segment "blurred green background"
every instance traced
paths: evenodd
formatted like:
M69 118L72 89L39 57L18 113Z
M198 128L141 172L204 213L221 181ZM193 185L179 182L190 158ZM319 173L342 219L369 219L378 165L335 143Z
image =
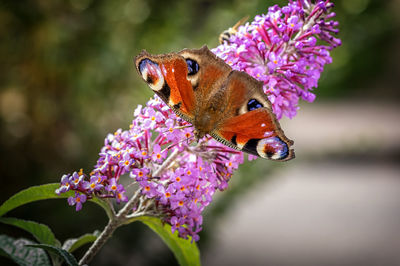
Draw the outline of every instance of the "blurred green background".
M123 0L17 1L8 0L0 2L0 149L1 203L21 189L34 185L59 181L62 174L81 169L89 170L94 165L106 134L121 128L126 129L130 124L135 107L146 102L153 94L140 79L133 67L133 59L143 48L152 53L164 53L189 48L198 48L205 44L210 48L218 46L218 35L244 16L266 13L268 6L275 4L284 5L286 1L214 1L210 0L164 1ZM332 52L333 64L327 66L316 92L318 102L349 100L355 99L360 100L397 103L400 95L398 82L399 72L399 1L360 0L344 1L335 1L336 18L340 23L340 35L343 45ZM83 211L77 213L65 203L52 201L36 204L13 211L12 215L49 224L59 238L64 239L102 228L106 222L105 216L97 207L86 205ZM138 265L165 265L174 264L174 259L157 238L152 238L152 233L139 224L120 230L112 241L112 252L106 249L94 265L124 265L124 258L129 254ZM212 224L229 206L232 199L240 199L241 190L249 190L268 171L273 171L279 165L257 161L244 164L242 172L251 170L255 177L236 182L210 209L205 219L205 231L200 242L201 248L207 245L209 236L213 234ZM18 237L24 233L2 225L2 231ZM240 179L240 172L233 178Z

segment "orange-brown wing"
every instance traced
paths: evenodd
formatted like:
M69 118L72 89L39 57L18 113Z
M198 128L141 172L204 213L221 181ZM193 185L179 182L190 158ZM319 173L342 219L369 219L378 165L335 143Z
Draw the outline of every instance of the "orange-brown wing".
M294 151L290 147L294 142L289 140L284 134L272 110L271 104L267 97L262 90L262 83L256 80L243 72L232 71L228 78L226 89L226 105L222 120L211 133L213 137L228 146L240 150L265 158L281 161L289 160L294 157Z
M179 52L179 55L185 58L186 62L191 65L191 68L196 65L196 70L188 74L187 78L191 84L195 95L197 114L201 115L203 110L207 108L207 104L210 100L224 84L228 75L231 71L231 67L225 63L222 59L219 58L208 49L206 45L199 49L185 49Z
M192 122L194 118L195 98L192 86L190 82L187 78L188 72L188 68L185 59L181 56L177 54L154 55L148 54L145 50L135 58L136 69L152 90L180 116L189 122Z
M231 67L210 51L206 45L199 49L184 49L178 53L174 53L158 55L152 55L144 51L136 57L135 61L136 67L139 73L152 90L158 95L180 116L189 122L194 124L195 128L198 124L195 120L201 120L204 116L205 110L209 107L208 104L218 93L219 89L224 86L227 77L231 71ZM205 133L209 132L208 128L213 128L213 120L208 120L200 130ZM217 120L218 116L212 116Z
M274 117L272 116L267 108L259 108L241 115L230 118L223 123L220 128L215 130L211 134L213 137L226 145L236 149L241 150L254 155L274 160L283 161L294 158L294 151L290 147L294 142L286 138L279 126L274 123Z

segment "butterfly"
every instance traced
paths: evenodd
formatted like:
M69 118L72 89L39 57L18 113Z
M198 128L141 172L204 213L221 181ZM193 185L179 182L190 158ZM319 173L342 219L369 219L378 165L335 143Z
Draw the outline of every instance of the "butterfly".
M199 49L185 49L177 53L172 53L156 55L152 55L144 50L135 58L136 69L142 78L157 95L180 117L193 125L195 129L194 133L197 140L208 134L218 141L229 147L271 160L284 161L294 158L294 150L289 147L294 143L285 136L272 110L271 104L267 96L263 91L263 83L244 72L234 70L227 64L210 51L206 45Z

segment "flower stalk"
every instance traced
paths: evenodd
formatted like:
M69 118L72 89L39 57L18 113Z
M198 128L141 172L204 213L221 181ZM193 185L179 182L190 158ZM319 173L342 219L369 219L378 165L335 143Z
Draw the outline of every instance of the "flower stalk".
M108 223L105 227L101 233L93 243L88 250L84 255L79 262L79 265L87 265L94 257L102 247L112 235L115 230L117 229L120 224L119 220L117 219L110 219Z

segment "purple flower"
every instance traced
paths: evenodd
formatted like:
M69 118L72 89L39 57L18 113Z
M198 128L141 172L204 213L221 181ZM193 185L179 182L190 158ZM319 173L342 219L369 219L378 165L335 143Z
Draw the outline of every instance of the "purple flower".
M153 182L150 182L146 180L142 180L144 181L140 181L139 183L142 188L142 193L146 195L148 198L152 198L158 195L157 186L157 184Z
M230 43L221 45L213 50L215 54L231 65L233 69L244 71L264 83L264 91L271 101L274 112L279 120L284 115L291 118L297 114L299 98L311 102L315 99L315 95L310 91L317 87L318 81L324 65L331 62L329 51L340 45L341 41L331 35L338 33L338 22L330 20L335 14L329 11L334 5L328 1L319 1L315 4L309 0L289 1L289 5L282 8L276 5L268 9L267 15L257 15L252 23L240 26L237 33L231 37ZM326 43L325 45L316 43L318 39Z
M129 199L127 195L125 193L127 192L123 189L122 189L116 192L116 201L118 205L121 201L123 202L127 202Z
M82 205L86 200L87 198L85 194L81 194L77 192L75 192L75 197L72 197L72 196L68 198L68 202L70 206L76 205L76 211L78 211L82 209Z
M269 71L267 71L271 74L273 74L274 70L279 67L282 66L283 62L282 58L277 55L273 52L271 52L268 57L269 61L267 64Z
M132 170L130 174L130 177L135 178L138 182L146 179L149 172L150 172L149 169L145 168L136 168Z
M123 190L123 186L117 183L116 178L111 178L111 179L108 186L107 185L106 190L111 192L116 193Z
M161 150L161 149L160 145L156 144L153 147L152 157L151 155L152 160L158 163L161 163L166 157L168 152L166 151L168 150Z
M120 168L123 169L123 172L129 172L129 171L134 163L135 163L135 161L128 152L122 156L122 160L118 163Z
M75 197L68 198L68 203L75 206L78 212L85 201L94 197L115 199L117 203L129 201L129 196L120 181L125 175L132 178L128 180L139 188L138 198L131 210L132 214L157 216L172 226L172 232L177 231L182 238L192 237L192 241L198 241L203 221L202 211L212 202L213 196L217 190L225 190L233 173L243 161L243 154L229 148L207 136L194 146L193 129L189 123L176 116L173 112L159 97L155 96L144 106L140 105L135 109L133 122L127 130L120 129L106 137L97 162L90 174L86 175L82 171L63 176L56 193L60 194L71 190L75 190ZM329 11L333 5L328 1L323 1L313 4L310 0L294 1L290 0L288 5L282 8L276 5L268 9L268 14L256 16L252 22L238 28L238 32L231 36L230 42L217 47L212 51L235 69L246 72L264 83L264 90L271 102L275 113L279 120L282 116L295 117L300 99L312 102L315 97L311 90L316 87L324 65L331 62L329 51L341 43L330 34L337 34L337 22L330 20L335 14ZM249 154L249 160L258 158Z
M299 30L303 23L301 22L299 22L299 17L296 15L291 16L288 20L288 24L287 22L288 27L292 32L297 31Z
M69 191L70 187L70 179L69 181L70 175L64 175L62 176L60 186L58 189L56 189L55 193L59 195L62 193L64 193L68 191Z
M90 191L97 191L101 190L104 186L101 183L103 179L101 176L93 176L90 178L90 182L88 182L88 185L87 190Z
M165 122L166 127L167 131L165 131L165 136L168 142L169 141L177 142L180 140L184 137L182 133L183 133L182 130L176 130L175 122L174 120L169 118Z
M176 190L173 185L169 185L166 189L164 186L159 186L157 189L157 194L160 195L160 199L159 197L160 203L165 205L170 202L172 195L174 195L176 191Z
M143 125L145 128L154 129L158 122L162 121L164 118L160 112L158 112L151 108L147 108L145 113L144 113L143 117L147 117L144 119L144 123Z
M81 174L79 174L76 172L75 171L69 179L69 183L72 188L78 188L81 183L84 179L84 176Z

